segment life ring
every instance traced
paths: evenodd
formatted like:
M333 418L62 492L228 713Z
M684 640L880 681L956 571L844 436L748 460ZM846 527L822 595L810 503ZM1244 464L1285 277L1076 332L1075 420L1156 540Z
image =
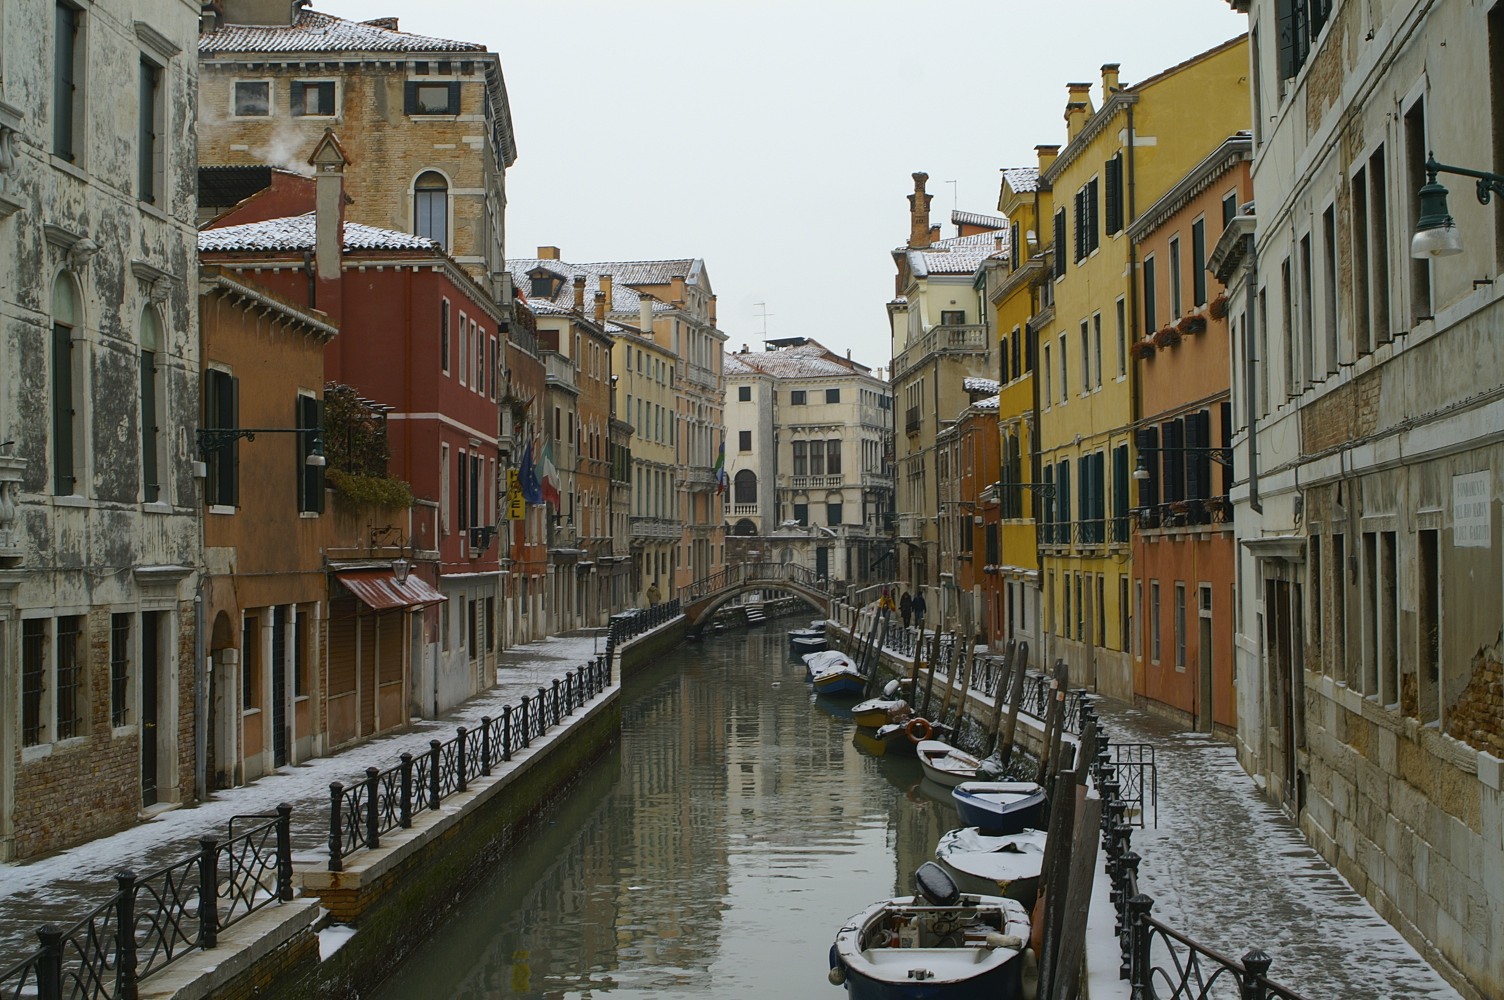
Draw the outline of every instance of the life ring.
M905 732L910 741L915 744L928 739L933 735L933 727L927 719L920 717L916 717L908 722L905 726Z

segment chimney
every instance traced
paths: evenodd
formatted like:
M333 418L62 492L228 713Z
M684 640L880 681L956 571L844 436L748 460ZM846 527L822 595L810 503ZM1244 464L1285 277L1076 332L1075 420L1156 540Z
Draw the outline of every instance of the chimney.
M340 313L341 267L344 215L343 171L348 161L332 129L327 127L308 160L315 170L315 274L318 289L316 306L337 319Z
M602 291L598 290L594 295L594 319L597 325L605 327L606 303L606 296Z
M1094 113L1090 95L1091 83L1067 83L1069 103L1080 103L1084 108L1088 118Z
M715 326L717 321L717 303L716 296L712 294L710 298L708 310L709 314L708 318L711 326Z
M605 301L605 308L608 312L612 310L614 304L613 275L609 273L605 273L600 275L598 279L599 286L599 290L603 293Z
M937 224L930 226L928 243L932 245L940 241L941 237L941 226Z
M653 299L647 293L641 293L639 311L639 329L644 336L651 338L653 331L653 321L652 317Z
M1089 95L1090 85L1083 83L1067 83L1069 97L1065 112L1065 120L1067 124L1067 141L1073 141L1082 131L1086 122L1092 114Z
M1112 95L1121 89L1119 72L1120 64L1115 63L1103 64L1101 68L1102 92L1104 105L1111 99Z
M930 244L932 231L929 222L929 215L931 196L925 193L925 186L928 176L926 172L916 172L911 175L914 182L914 193L908 196L911 220L909 243L909 249L922 249Z
M200 34L208 34L214 32L225 21L222 7L217 3L205 3L201 5Z
M1059 145L1039 145L1035 147L1038 163L1038 172L1042 177L1057 158L1060 149Z
M685 277L682 275L673 275L671 278L671 303L677 307L683 307L685 303Z
M537 257L541 260L549 260L556 261L560 260L560 251L558 247L554 246L539 246L537 249Z
M573 277L573 303L575 311L583 315L585 310L585 292L586 278L583 274L578 274Z

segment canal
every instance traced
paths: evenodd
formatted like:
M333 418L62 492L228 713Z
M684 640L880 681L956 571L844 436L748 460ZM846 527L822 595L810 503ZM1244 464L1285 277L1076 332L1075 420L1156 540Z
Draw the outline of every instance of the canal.
M852 745L853 723L834 706L812 698L801 663L787 656L785 630L801 621L790 619L681 647L626 685L620 747L583 776L565 804L464 900L420 954L387 983L378 1000L419 996L548 998L697 996L734 997L843 997L826 979L828 948L842 920L876 899L911 891L913 869L929 858L940 835L957 824L953 807L923 794L916 760L871 758Z

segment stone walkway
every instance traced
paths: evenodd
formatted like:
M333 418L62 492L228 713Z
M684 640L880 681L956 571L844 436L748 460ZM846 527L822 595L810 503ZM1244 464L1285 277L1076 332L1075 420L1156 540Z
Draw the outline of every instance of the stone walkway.
M1158 827L1133 831L1134 850L1141 855L1139 886L1154 902L1155 919L1224 954L1239 958L1254 947L1264 949L1273 959L1269 978L1313 1000L1344 1000L1348 998L1457 998L1461 996L1313 849L1283 813L1263 798L1237 761L1232 746L1204 734L1183 732L1159 718L1106 699L1098 701L1099 714L1115 743L1152 743L1156 752L1158 779Z
M116 872L130 870L142 874L196 853L198 836L214 831L222 837L232 816L274 812L279 802L292 804L292 846L295 865L327 862L329 785L336 780L348 784L361 778L367 766L387 767L397 762L401 753L427 751L430 739L449 739L460 724L472 729L483 716L499 717L502 708L575 669L604 649L604 630L592 630L514 647L500 655L497 685L436 720L417 720L405 731L374 739L346 751L285 769L243 787L219 791L206 803L160 812L149 821L72 849L23 863L0 865L0 971L13 967L36 947L35 929L46 922L67 928L110 897Z

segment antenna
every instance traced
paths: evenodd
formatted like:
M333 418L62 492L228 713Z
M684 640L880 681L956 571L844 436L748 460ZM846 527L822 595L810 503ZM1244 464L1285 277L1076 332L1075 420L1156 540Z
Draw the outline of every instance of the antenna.
M953 212L958 209L958 182L955 180L948 180L943 182L952 186L953 200Z
M767 318L775 314L769 313L765 302L758 302L753 305L759 310L758 315L762 321L762 331L763 339L766 340L767 334Z

